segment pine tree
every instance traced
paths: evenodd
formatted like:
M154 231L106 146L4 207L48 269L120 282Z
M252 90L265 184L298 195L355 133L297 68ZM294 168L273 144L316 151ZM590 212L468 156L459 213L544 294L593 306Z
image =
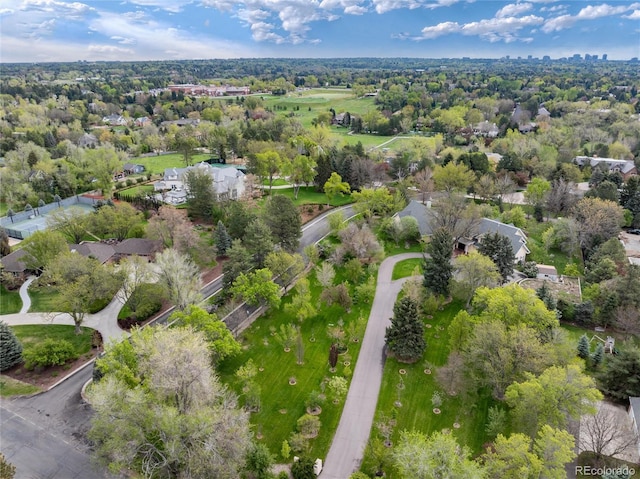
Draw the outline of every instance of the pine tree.
M222 256L226 255L227 250L231 247L232 240L225 227L222 221L218 221L214 235L214 241L216 248L216 252L218 256Z
M580 337L577 349L578 351L578 356L583 359L587 359L589 356L590 352L590 348L589 341L586 335L584 334Z
M438 229L433 235L430 242L427 246L426 251L430 256L425 259L424 274L424 286L436 294L448 295L449 291L449 285L453 270L451 259L453 251L453 239L450 233L444 229Z
M22 360L22 347L15 335L6 323L0 321L0 371L4 371L21 362Z
M598 343L596 347L595 351L591 357L591 361L594 368L598 368L599 367L603 360L604 353L604 349L602 343Z
M391 326L387 328L385 337L386 343L388 348L399 361L406 362L415 362L422 356L426 348L426 344L424 340L424 326L418 315L418 310L417 305L410 297L404 297L397 302L394 307L394 316L391 320Z
M484 236L478 250L482 254L491 258L497 266L502 277L503 281L507 281L508 277L513 274L515 257L512 245L508 237L497 233L490 233Z

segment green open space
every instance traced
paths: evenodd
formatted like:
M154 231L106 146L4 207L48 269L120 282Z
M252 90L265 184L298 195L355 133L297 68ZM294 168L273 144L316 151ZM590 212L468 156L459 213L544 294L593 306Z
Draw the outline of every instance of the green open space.
M406 277L412 276L414 271L416 267L419 268L420 275L422 273L423 259L419 258L411 258L400 261L395 264L392 274L392 280L394 280Z
M447 326L464 305L460 301L454 301L444 307L442 311L435 311L432 318L426 318L425 338L428 345L422 360L412 364L400 363L392 358L388 358L385 363L382 383L371 438L380 434L374 425L386 419L395 421L391 441L397 445L401 431L415 429L428 434L445 429L449 430L461 444L467 445L474 454L481 453L482 445L488 440L485 431L488 409L497 403L486 390L476 394L450 396L436 383L436 369L446 363L450 350ZM433 413L432 396L437 390L443 399L439 414ZM367 452L361 469L368 473L374 469L372 456ZM394 477L388 467L385 471L388 478Z
M0 202L0 216L6 216L6 214L9 208L7 203L5 202Z
M147 184L139 185L129 188L119 190L119 193L126 196L130 196L134 197L137 196L141 196L153 193L154 189L153 185Z
M571 258L565 253L559 250L552 248L547 251L542 240L542 235L547 229L552 227L552 224L547 222L539 223L531 218L523 229L527 236L527 247L531 252L527 257L527 261L534 261L539 264L554 265L560 274L564 274L567 264L573 262L577 264L579 269L582 270L582 264L580 258Z
M60 295L54 288L46 286L35 286L32 284L28 292L31 299L31 306L28 312L55 312L59 310L59 301Z
M20 395L27 395L34 394L40 391L38 387L15 379L5 375L0 375L0 397L8 397Z
M186 167L182 155L177 153L163 155L137 158L131 160L132 163L143 165L145 168L145 172L153 174L162 174L166 168L179 167ZM191 163L194 164L208 159L212 156L209 154L197 154L192 156Z
M0 285L0 315L18 313L22 306L22 301L19 295L18 291L8 291L4 285Z
M334 197L330 202L325 192L317 192L314 187L300 187L297 199L294 196L293 188L289 189L272 190L272 195L282 195L290 197L296 206L311 204L318 204L334 206L342 206L353 202L351 195L345 195ZM265 198L268 194L268 189L265 193Z
M263 441L269 448L271 452L279 457L283 441L288 439L296 428L296 421L306 413L305 403L313 391L322 392L328 395L329 391L323 391L322 383L335 374L330 371L328 356L332 340L327 333L329 327L344 324L343 328L350 338L358 338L358 342L347 340L348 350L339 356L336 375L350 379L360 348L360 340L363 336L371 304L355 304L349 313L338 306L323 307L316 316L305 320L302 324L284 310L284 304L290 301L290 293L283 298L283 304L277 309L269 311L242 334L240 340L243 346L242 353L223 362L219 367L222 381L228 384L238 393L242 394L242 385L235 375L237 369L251 359L257 367L264 369L257 373L256 379L261 389L261 411L251 414L251 422L258 433L263 433ZM321 424L319 435L310 442L310 457L325 457L330 445L342 411L344 400L336 404L327 398L322 404L322 411L319 417ZM285 352L273 333L288 323L300 326L304 356L303 365L297 364L297 349L295 340L290 352ZM317 281L313 272L309 276L313 304L317 303L322 288ZM335 285L344 279L342 268L336 268ZM288 384L291 377L296 379L295 385Z
M291 186L291 185L286 179L280 178L275 178L272 183L272 186L283 186L287 185ZM262 185L265 186L269 186L269 179L267 178L262 181Z
M65 340L70 342L73 346L78 356L88 353L91 349L93 332L92 328L82 327L82 333L78 335L75 334L75 327L70 325L22 325L18 326L11 326L11 328L23 347L23 353L46 339L52 339L58 341Z

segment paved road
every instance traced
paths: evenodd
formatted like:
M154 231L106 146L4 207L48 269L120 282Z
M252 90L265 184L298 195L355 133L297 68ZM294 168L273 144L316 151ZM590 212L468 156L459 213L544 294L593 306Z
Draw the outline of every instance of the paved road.
M88 366L48 392L29 398L0 399L0 418L1 422L0 449L11 463L17 466L16 479L74 479L79 476L88 479L108 477L107 473L90 467L89 446L84 437L90 425L91 409L81 398L80 393L83 384L91 378L93 366ZM114 320L122 303L115 298L102 312L88 316L85 325L101 330L104 338L120 337L124 334ZM303 227L303 232L300 242L300 252L306 245L316 243L330 231L326 216L337 210L330 210ZM202 287L203 297L209 297L222 287L221 277ZM11 324L28 324L18 315L3 315L2 319ZM47 314L29 313L29 319L41 324L51 319ZM58 316L53 323L74 324L68 317ZM352 206L340 207L346 218L353 215ZM173 311L168 311L160 319L166 319ZM76 473L83 470L81 476Z
M359 469L370 434L381 384L385 358L383 351L385 343L385 332L390 323L396 298L407 278L391 281L393 268L396 263L405 259L422 257L422 253L406 253L386 258L379 267L376 292L364 337L340 421L321 474L321 479L346 479L355 471Z

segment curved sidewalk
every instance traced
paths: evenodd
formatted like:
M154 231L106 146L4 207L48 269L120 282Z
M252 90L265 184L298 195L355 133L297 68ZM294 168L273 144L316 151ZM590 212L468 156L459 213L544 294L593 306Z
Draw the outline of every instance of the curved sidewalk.
M22 303L21 309L19 313L24 314L28 312L31 306L31 299L28 293L28 289L31 284L36 278L36 276L29 276L25 282L21 285L19 289L19 293Z
M117 293L113 300L102 310L94 314L86 314L82 325L97 330L101 333L104 343L113 340L119 340L123 337L130 334L118 327L117 318L123 303ZM75 325L75 323L69 314L65 313L21 313L1 315L0 320L11 326L21 325L48 324Z
M382 380L384 361L385 332L390 323L396 298L407 278L391 281L394 265L402 260L423 257L423 253L405 253L387 258L380 265L375 296L364 337L343 411L337 430L324 464L320 479L346 479L355 471L359 469L370 434Z

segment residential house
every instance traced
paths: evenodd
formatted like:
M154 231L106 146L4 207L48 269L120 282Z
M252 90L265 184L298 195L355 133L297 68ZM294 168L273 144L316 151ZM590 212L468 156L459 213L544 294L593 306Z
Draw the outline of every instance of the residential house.
M142 165L129 163L125 163L123 167L123 171L125 175L141 174L145 171L145 167Z
M213 166L204 162L199 163L199 164L185 168L169 168L165 170L162 180L154 183L154 191L161 192L165 192L176 191L173 195L168 196L168 201L163 197L163 201L179 204L186 201L186 197L188 193L184 180L185 174L191 170L201 171L211 176L214 189L218 199L238 199L245 193L245 176L243 172L231 166L225 167L221 167ZM185 195L176 193L186 191Z
M179 190L171 190L164 192L161 196L161 200L166 203L174 206L186 203L188 198L187 197L187 192L183 188Z
M5 256L0 259L0 262L2 266L1 270L4 272L9 273L18 278L25 279L28 273L28 269L24 262L24 256L28 253L23 249L18 249Z
M102 122L108 125L115 126L125 126L128 124L128 120L121 115L113 114L112 115L106 116L102 118Z
M163 249L162 241L158 240L153 240L142 238L130 238L114 245L115 255L115 259L119 260L125 257L132 256L139 256L148 260L151 261L155 258L156 253L161 252Z
M134 125L137 127L142 127L146 125L151 123L151 119L149 117L145 116L144 117L140 117L135 119L134 121Z
M625 182L632 176L638 175L638 170L633 160L618 160L610 158L604 158L584 156L578 156L574 159L574 163L580 167L590 166L592 168L598 167L607 169L610 172L619 172L622 176Z
M88 242L84 241L79 244L70 244L69 248L72 253L76 253L88 257L93 258L100 262L100 264L105 264L114 258L116 252L113 246L109 244L101 242Z
M636 447L638 455L640 455L640 397L630 397L629 400L630 404L628 412L631 419L632 420L633 430L636 436Z
M471 237L458 238L455 248L461 253L466 254L476 250L485 235L491 233L498 233L509 238L515 257L515 262L526 261L526 255L530 253L527 247L527 238L524 232L519 228L492 219L482 218L471 235ZM417 220L421 235L430 235L434 232L433 225L434 213L430 206L430 202L425 205L413 199L403 210L398 213L398 217L411 216Z
M473 126L473 135L480 136L488 138L496 138L500 131L495 123L491 123L485 120L485 121L478 123Z

